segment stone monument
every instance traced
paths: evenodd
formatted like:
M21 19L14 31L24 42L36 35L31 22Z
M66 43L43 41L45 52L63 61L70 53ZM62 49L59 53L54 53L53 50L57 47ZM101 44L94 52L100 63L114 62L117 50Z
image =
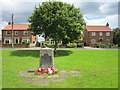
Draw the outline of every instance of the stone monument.
M50 67L54 67L54 56L53 49L45 48L44 49L40 49L40 67L42 67L46 70Z

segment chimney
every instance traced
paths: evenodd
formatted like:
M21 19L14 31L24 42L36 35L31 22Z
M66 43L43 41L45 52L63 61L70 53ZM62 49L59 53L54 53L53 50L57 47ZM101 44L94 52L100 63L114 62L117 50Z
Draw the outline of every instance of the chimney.
M11 22L8 22L8 25L11 25Z
M106 26L109 26L109 23L107 23Z

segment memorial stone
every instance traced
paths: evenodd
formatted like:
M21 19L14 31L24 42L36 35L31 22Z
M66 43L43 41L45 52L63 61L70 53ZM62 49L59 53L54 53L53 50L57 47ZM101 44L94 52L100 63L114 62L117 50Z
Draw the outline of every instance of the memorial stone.
M53 49L41 49L40 52L40 67L42 67L46 70L50 67L54 67L54 56Z

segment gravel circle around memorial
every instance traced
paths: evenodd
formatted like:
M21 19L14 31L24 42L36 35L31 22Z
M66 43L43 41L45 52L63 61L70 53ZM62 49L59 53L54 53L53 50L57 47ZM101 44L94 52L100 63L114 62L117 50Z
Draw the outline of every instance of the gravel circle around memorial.
M52 81L57 82L61 82L66 79L52 79Z
M38 85L50 85L50 83L55 82L61 82L65 80L66 80L67 77L77 77L82 76L80 71L74 71L76 70L72 71L63 70L59 71L58 69L58 74L51 75L45 74L39 75L35 75L35 71L37 67L33 67L33 68L28 69L24 71L20 71L18 75L20 77L26 77L26 80L25 78L24 82L29 83L36 83Z

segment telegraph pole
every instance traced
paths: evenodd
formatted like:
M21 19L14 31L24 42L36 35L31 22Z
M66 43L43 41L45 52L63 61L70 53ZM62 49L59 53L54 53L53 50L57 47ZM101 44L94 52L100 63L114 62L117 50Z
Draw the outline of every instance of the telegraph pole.
M13 30L13 13L12 15L12 48L14 48L14 41Z

